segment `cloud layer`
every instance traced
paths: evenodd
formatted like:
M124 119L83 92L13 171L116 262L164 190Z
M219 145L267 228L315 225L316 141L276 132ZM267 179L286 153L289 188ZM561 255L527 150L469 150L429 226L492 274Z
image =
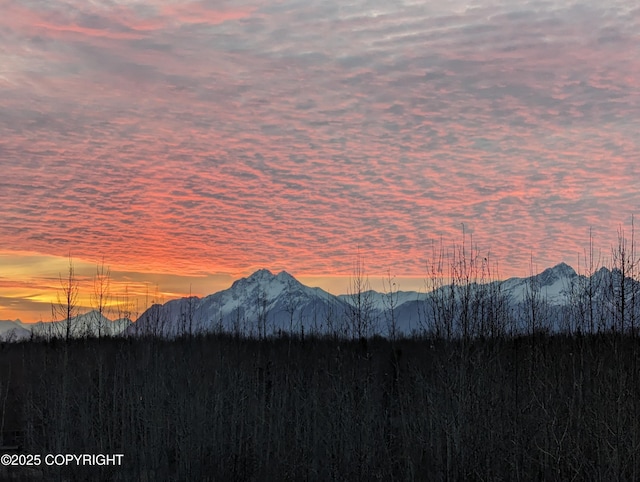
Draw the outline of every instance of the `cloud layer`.
M197 275L224 273L236 276L264 266L304 275L349 275L358 246L370 272L422 276L432 239L461 240L462 224L483 250L491 250L505 275L525 275L531 255L539 266L575 261L588 242L589 227L606 250L619 224L628 222L640 205L640 10L632 1L595 2L502 1L446 2L405 0L305 1L170 1L0 0L0 238L5 252L24 251L92 259L102 256L122 270Z

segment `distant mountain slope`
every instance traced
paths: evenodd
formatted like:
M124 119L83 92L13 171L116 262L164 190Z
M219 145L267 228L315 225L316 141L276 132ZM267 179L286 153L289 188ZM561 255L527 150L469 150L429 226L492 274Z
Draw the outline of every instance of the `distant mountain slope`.
M343 319L347 306L345 302L321 289L307 287L284 271L274 276L269 270L262 269L245 278L235 281L230 288L203 298L192 297L173 300L163 305L154 305L144 312L128 332L138 334L161 334L171 336L182 334L218 331L236 332L258 336L271 335L283 332L294 332L329 331L336 327L330 326L334 321Z
M513 302L522 302L526 297L528 290L534 289L539 289L540 295L546 299L550 304L557 305L565 304L566 298L570 291L572 285L578 276L573 268L565 263L561 263L553 267L545 269L542 273L525 278L510 278L502 283L502 289L509 295Z
M194 297L178 299L150 307L127 332L131 334L158 334L173 336L181 334L217 331L232 332L260 336L289 332L354 334L354 318L365 317L369 334L388 335L394 320L396 333L409 334L413 332L432 329L447 316L455 322L456 317L464 320L473 309L475 317L504 316L526 311L526 304L533 299L545 307L546 317L557 318L581 278L569 265L563 263L528 278L512 278L505 281L464 286L446 286L432 293L404 292L394 293L393 314L391 310L389 294L368 291L361 293L361 313L355 313L355 295L333 295L319 288L306 287L285 271L276 275L265 269L257 271L250 276L236 281L230 288L203 298ZM504 312L491 315L488 311L491 304L501 307ZM452 304L448 313L444 311L447 303Z
M69 334L70 338L81 338L85 336L114 336L122 334L132 323L129 319L125 319L111 320L101 314L97 311L92 311L76 316L70 320L69 327ZM34 336L46 338L66 338L67 334L67 320L50 322L39 322L31 325L30 330Z
M12 320L0 320L0 340L5 341L17 341L29 338L31 333L27 325L23 325L20 320L10 321Z

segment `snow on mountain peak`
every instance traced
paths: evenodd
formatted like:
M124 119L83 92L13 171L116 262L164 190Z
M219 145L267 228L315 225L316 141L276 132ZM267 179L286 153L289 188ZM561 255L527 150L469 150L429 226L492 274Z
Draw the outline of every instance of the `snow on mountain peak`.
M275 277L271 271L265 268L256 271L247 278L246 279L253 282L269 281Z
M259 269L248 277L240 279L233 283L232 289L241 289L253 291L257 286L259 290L276 295L280 293L287 285L290 288L294 286L300 285L299 281L285 271L282 271L275 276L269 269Z
M566 279L575 277L577 275L574 269L565 263L563 262L555 266L550 268L545 269L544 271L537 276L538 280L542 286L549 286L554 284L558 281L562 279Z
M276 278L282 281L291 282L293 279L293 281L297 281L294 277L287 272L283 270L276 276Z
M562 262L551 268L551 269L563 277L573 277L577 275L576 271L570 266L567 264L563 262Z

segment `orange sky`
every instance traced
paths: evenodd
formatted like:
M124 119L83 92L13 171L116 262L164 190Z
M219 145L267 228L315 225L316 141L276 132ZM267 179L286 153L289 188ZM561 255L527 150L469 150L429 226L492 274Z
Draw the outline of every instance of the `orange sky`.
M420 289L433 242L460 243L463 231L498 262L502 277L528 275L531 258L540 269L565 261L575 267L592 231L597 246L607 255L619 225L627 225L640 206L640 7L628 0L557 5L539 1L415 2L364 1L345 2L244 1L194 2L153 0L112 2L1 0L0 39L0 319L46 320L70 252L84 287L86 306L96 263L103 259L112 271L115 292L133 291L140 307L152 299L214 292L258 268L285 269L304 282L344 293L358 249L374 284L389 270L401 280L400 289Z

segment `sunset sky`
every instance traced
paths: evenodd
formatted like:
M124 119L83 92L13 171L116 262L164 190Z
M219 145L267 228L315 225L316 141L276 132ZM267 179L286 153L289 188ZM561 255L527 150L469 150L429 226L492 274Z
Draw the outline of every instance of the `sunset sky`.
M86 304L97 262L111 267L114 294L122 295L125 286L140 305L189 293L207 295L264 266L275 272L285 269L305 283L343 293L358 251L373 282L389 271L398 278L400 289L420 289L432 241L461 242L463 229L483 253L491 251L503 277L528 275L531 258L540 269L565 261L574 266L588 244L591 227L596 245L607 254L620 226L629 226L632 215L640 213L640 8L636 1L362 0L222 0L200 1L144 0L0 0L0 319L50 320L50 306L71 253Z

